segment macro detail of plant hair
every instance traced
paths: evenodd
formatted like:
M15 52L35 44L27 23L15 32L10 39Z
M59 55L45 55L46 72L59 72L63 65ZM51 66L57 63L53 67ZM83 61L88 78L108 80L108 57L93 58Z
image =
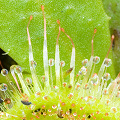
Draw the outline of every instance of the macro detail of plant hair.
M108 27L108 22L109 18L104 12L101 1L99 0L95 2L91 0L92 1L84 1L78 2L82 7L81 12L82 16L80 16L82 24L78 24L84 26L76 26L69 29L69 26L79 23L77 15L75 21L74 21L75 17L73 13L77 12L78 13L75 9L79 10L78 6L74 6L75 4L69 2L69 7L66 1L64 10L61 6L60 1L58 1L60 8L60 14L58 11L58 17L56 14L57 19L52 23L54 20L54 15L51 15L51 11L47 6L53 2L45 2L44 5L38 6L39 12L33 12L29 16L23 20L23 16L19 16L23 21L26 19L27 23L26 24L25 32L27 36L27 47L24 49L21 46L20 51L21 50L25 50L17 54L17 58L13 56L17 53L12 53L12 49L11 47L8 53L17 61L18 65L12 65L9 72L4 67L1 61L0 65L3 69L1 71L1 75L4 77L5 81L0 84L0 118L3 120L7 119L10 120L31 120L44 119L55 120L59 119L72 120L108 120L116 120L120 119L120 110L119 106L120 92L120 84L119 86L120 78L120 74L114 79L114 70L112 65L111 50L114 39L114 35L111 36L111 42ZM34 33L31 32L38 31L39 24L35 26L34 22L38 14L41 14L39 20L42 24L41 29L38 34L41 34L42 37L35 41L41 41L43 38L41 48L38 44L40 42L35 43L33 39ZM93 14L86 11L90 9L90 5L97 13ZM67 17L65 22L60 15L65 11ZM75 34L78 27L82 29L80 35ZM42 55L41 56L42 62L38 59L38 54ZM93 16L101 16L98 18L103 18L102 21ZM100 9L105 15L99 15ZM51 47L54 45L54 51L55 52L51 53L52 49ZM59 9L54 7L55 3L54 3L51 9L55 10L53 9ZM38 3L40 4L44 3L39 1L31 3ZM28 58L23 57L28 52ZM107 43L103 42L101 39L106 40ZM99 42L98 48L96 47L98 40ZM19 54L21 54L20 58L17 59ZM3 49L7 49L7 47L3 46ZM82 39L77 41L75 38ZM92 14L87 16L88 12ZM87 19L91 16L91 20ZM54 36L54 40L50 39ZM83 41L88 38L90 40ZM37 49L37 44L40 47ZM103 48L99 46L102 44ZM9 45L12 42L8 42ZM106 49L103 49L105 45ZM21 42L23 42L20 37ZM24 61L26 63L23 65ZM52 29L52 32L49 30ZM2 46L3 42L0 45ZM73 17L74 19L70 19ZM78 35L77 37L74 35Z
M77 0L73 1L69 0L61 0L53 1L49 0L45 1L39 0L24 0L18 1L10 0L12 1L6 0L7 1L2 0L1 3L1 13L0 11L1 18L0 22L1 26L0 36L1 35L0 41L0 45L1 49L5 51L12 58L22 67L23 73L26 76L30 76L29 62L28 58L28 46L26 30L28 19L30 15L33 15L33 19L31 23L30 31L35 61L37 62L36 73L39 77L44 74L43 64L43 57L42 59L43 53L42 54L43 46L43 29L42 12L40 9L41 4L45 5L46 21L48 44L48 51L49 49L48 56L50 58L55 58L55 42L58 32L58 27L56 22L58 18L61 22L61 26L63 26L74 41L76 49L76 71L75 69L76 75L81 66L81 59L90 58L91 54L90 52L91 48L90 42L93 32L94 28L97 28L97 34L95 37L94 43L95 55L100 56L101 60L96 68L96 72L98 72L100 65L104 59L106 53L109 47L110 43L110 38L109 27L108 23L110 19L104 11L103 6L101 0ZM61 33L60 42L59 41L61 51L60 52L61 60L64 60L66 64L63 70L69 69L70 58L71 54L71 44L65 34ZM113 63L108 70L115 79ZM1 81L4 81L4 77L0 76ZM112 55L110 52L110 57L112 60ZM54 70L53 73L54 75Z

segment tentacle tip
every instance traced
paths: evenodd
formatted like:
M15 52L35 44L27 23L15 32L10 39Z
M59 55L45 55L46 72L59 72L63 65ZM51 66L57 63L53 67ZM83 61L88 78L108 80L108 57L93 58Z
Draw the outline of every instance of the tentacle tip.
M94 35L97 31L97 30L95 27L94 31Z
M57 24L60 24L60 20L57 20Z
M64 28L61 28L61 31L64 32L65 32Z
M33 18L33 17L31 14L30 18L30 22Z
M115 36L113 34L111 37L112 42L114 40Z
M42 11L44 11L44 6L42 4L41 7Z
M120 77L120 71L118 74L118 77Z

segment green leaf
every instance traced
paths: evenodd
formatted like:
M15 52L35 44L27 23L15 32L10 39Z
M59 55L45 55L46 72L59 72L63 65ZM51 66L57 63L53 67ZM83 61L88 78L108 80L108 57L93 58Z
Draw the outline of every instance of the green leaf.
M34 55L34 59L37 63L36 72L40 75L44 75L43 62L43 34L43 17L41 9L41 5L44 5L45 9L45 13L47 24L47 34L49 58L55 58L55 47L58 31L58 25L56 21L59 19L61 23L61 27L63 27L68 35L73 39L75 45L76 51L76 75L82 66L81 61L86 58L89 59L91 55L91 41L93 34L94 28L96 28L97 32L94 39L94 55L100 57L101 61L96 67L96 71L97 73L106 55L110 45L110 36L108 22L110 18L105 14L101 0L58 0L54 1L50 0L45 1L39 0L16 0L18 1L12 0L1 0L0 7L1 8L0 13L1 18L0 21L0 46L6 53L10 48L9 54L22 68L24 72L30 73L29 64L29 58L28 54L29 50L27 36L27 30L26 30L30 15L33 15L33 19L30 24L29 28ZM60 49L60 58L65 61L64 71L70 68L70 61L72 46L70 40L62 32L59 39ZM114 76L114 69L112 64L108 71ZM109 57L112 58L112 54L110 53Z

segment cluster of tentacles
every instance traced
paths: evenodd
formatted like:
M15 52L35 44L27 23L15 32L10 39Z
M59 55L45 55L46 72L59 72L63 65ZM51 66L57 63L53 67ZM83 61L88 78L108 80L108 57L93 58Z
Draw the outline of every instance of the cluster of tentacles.
M55 120L59 119L78 120L85 120L89 119L94 120L94 119L99 120L105 120L107 119L112 120L116 120L120 119L120 73L115 80L112 80L109 73L106 72L107 68L111 65L111 61L108 57L113 42L114 36L112 36L111 41L111 45L98 73L99 74L95 73L95 65L99 63L100 59L98 56L94 56L93 51L93 41L95 34L97 31L95 28L92 40L92 52L90 60L86 59L82 61L83 68L81 68L76 76L74 75L75 67L75 47L72 39L67 34L63 28L61 28L59 19L57 22L59 25L59 31L56 43L55 58L55 63L53 59L48 60L47 46L46 29L46 21L44 13L44 6L40 6L43 12L44 20L44 35L43 54L43 58L45 75L39 80L37 77L35 69L37 63L34 61L30 36L28 27L32 19L31 15L27 28L29 48L29 62L31 73L32 78L26 78L25 80L22 74L22 70L20 66L16 65L11 66L10 71L15 81L16 85L9 79L8 72L6 69L2 69L1 74L7 78L7 84L3 83L0 86L0 91L1 95L0 100L0 108L1 110L0 115L0 119L5 120L5 119L12 120L32 120L43 119ZM60 61L59 50L59 44L58 40L60 35L60 32L64 32L71 41L72 45L72 52L71 56L70 69L65 72L61 69L65 66L65 61ZM52 70L52 66L55 64L56 83L53 83ZM63 80L70 74L70 79L67 83ZM45 82L41 85L42 80ZM16 80L19 79L20 83ZM108 86L108 80L110 84ZM50 71L49 69L50 66Z

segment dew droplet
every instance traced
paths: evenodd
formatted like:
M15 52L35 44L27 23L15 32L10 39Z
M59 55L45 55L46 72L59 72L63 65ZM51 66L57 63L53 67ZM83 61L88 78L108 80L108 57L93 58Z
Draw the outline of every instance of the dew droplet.
M40 92L36 92L35 95L36 97L40 97L41 95L41 93Z
M66 111L66 114L69 115L71 113L68 111Z
M50 109L48 109L48 112L52 112L52 110Z
M34 61L31 61L31 65L34 69L37 65L38 64Z
M77 113L75 112L74 111L73 116L77 116Z
M8 74L8 70L6 69L2 69L1 72L2 75L5 76Z
M96 73L92 76L91 80L90 80L92 85L97 85L98 83L99 78Z
M42 77L41 75L41 80L42 82L46 82L47 80L47 79L44 74Z
M61 61L60 64L61 67L64 67L65 65L65 61Z
M13 85L15 84L11 81L9 81L10 85L14 86Z
M110 99L108 99L105 101L105 105L107 105L107 107L110 103Z
M6 91L7 89L7 85L5 83L1 83L3 84L0 84L0 90L2 91Z
M73 98L73 93L69 93L71 94L68 94L68 98L71 99Z
M106 58L104 62L104 65L107 67L109 67L112 63L111 59Z
M48 96L46 95L44 96L43 97L44 100L48 100Z
M66 105L64 101L63 103L62 101L61 106L65 106Z
M58 107L56 105L52 105L52 108L55 109Z
M54 86L54 90L57 91L59 90L59 87L58 86Z
M116 113L117 112L117 108L116 107L112 107L111 110L112 113Z
M15 72L17 73L21 73L22 72L22 68L19 66L17 64L14 68Z
M42 109L45 109L46 106L44 105L42 105Z
M103 94L105 95L109 95L107 94L109 93L107 88L104 88L103 90Z
M76 106L75 103L72 103L71 106L73 108Z
M52 116L52 113L50 113L47 115Z
M88 59L85 59L82 61L82 65L86 67L88 66Z
M85 108L81 107L80 106L80 110L83 110Z
M11 103L11 99L9 98L7 98L4 100L5 104L10 104Z
M85 75L87 72L87 70L84 66L80 69L79 74L81 75Z
M26 80L29 86L30 85L32 84L32 79L30 78L26 78Z
M50 58L52 59L49 59L49 66L53 66L54 64L54 59Z
M103 77L104 80L108 81L110 78L110 74L109 73L105 73Z
M63 87L66 87L67 83L65 81L63 84Z
M75 85L76 90L80 90L80 84L78 83L76 83L76 87Z
M87 96L89 97L85 97L84 99L87 103L88 104L90 105L93 104L96 100L97 99L92 96Z
M96 56L93 58L93 62L96 64L98 64L100 61L100 57Z
M87 83L86 83L83 88L84 89L86 90L90 88L89 87Z
M32 110L36 109L35 108L35 105L31 104L29 109Z

